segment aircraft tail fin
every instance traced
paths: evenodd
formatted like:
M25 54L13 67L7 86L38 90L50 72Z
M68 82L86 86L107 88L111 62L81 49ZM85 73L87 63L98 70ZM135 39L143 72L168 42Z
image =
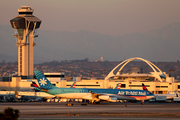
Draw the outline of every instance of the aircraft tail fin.
M74 82L71 86L70 88L75 88L76 86L76 82Z
M32 82L31 87L38 88L38 85L34 82Z
M44 89L48 89L46 90L50 89L55 88L55 86L51 84L51 82L39 71L34 71L34 73L37 79L38 83L40 87L40 88Z
M148 90L144 84L143 82L142 85L143 90L148 91Z
M176 97L179 97L178 93L176 93Z
M34 89L36 93L37 92L41 91L38 85L34 82L32 82L31 86L33 89L33 91Z
M121 83L118 83L116 87L113 89L120 89L121 85Z

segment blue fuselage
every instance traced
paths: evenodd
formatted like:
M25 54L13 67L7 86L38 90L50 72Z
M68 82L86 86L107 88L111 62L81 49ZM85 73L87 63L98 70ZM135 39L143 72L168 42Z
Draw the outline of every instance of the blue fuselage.
M142 90L138 90L116 89L100 89L84 88L54 88L52 89L48 89L50 90L46 93L48 93L52 95L58 96L64 98L77 98L81 99L85 98L84 99L88 97L90 99L94 95L98 96L103 95L107 96L107 95L111 97L115 97L120 100L124 99L135 100L149 99L151 96L151 98L154 97L154 94L150 93L152 92Z

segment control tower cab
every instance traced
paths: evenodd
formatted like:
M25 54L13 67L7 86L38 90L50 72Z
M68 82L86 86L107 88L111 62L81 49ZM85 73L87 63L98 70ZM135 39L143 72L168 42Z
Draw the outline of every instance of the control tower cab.
M34 66L34 51L33 47L37 44L34 43L34 37L38 37L38 35L35 35L35 30L39 28L41 23L41 20L33 15L33 8L32 10L30 6L21 6L20 10L19 8L18 11L19 15L14 18L10 20L11 25L14 29L15 32L14 37L16 37L16 44L18 47L18 75L21 76L25 76L30 79L33 78L34 72L33 74Z
M30 6L21 6L20 10L19 8L18 11L19 15L27 15L25 16L29 15L32 15L33 13L33 8L32 10Z

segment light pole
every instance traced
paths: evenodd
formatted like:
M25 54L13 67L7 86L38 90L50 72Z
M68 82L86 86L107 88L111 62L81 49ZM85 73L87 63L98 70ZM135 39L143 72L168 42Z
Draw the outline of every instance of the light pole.
M91 80L93 76L93 72L91 72Z
M105 78L105 76L104 72L107 70L101 69L102 73L103 71L103 78Z

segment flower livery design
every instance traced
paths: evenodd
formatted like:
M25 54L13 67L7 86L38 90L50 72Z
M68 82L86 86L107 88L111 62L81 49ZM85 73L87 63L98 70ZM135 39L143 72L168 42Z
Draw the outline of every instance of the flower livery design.
M43 79L39 79L41 80L40 83L41 85L46 86L44 85L48 83L46 82L47 80L46 81L44 77Z

